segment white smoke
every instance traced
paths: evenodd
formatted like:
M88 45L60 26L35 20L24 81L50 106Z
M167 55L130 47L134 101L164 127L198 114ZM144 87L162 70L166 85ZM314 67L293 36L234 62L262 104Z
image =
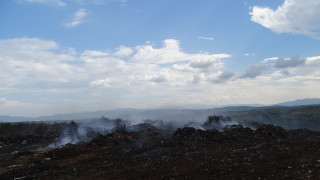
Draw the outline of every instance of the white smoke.
M71 121L63 130L59 138L53 143L48 146L49 148L53 148L65 145L66 144L75 144L81 142L86 142L90 141L93 136L97 133L104 135L105 135L111 132L116 126L116 121L110 120L106 118L103 117L99 119L94 119L90 121L86 122L75 123L74 121Z
M174 132L177 128L186 127L191 127L197 129L205 130L212 129L216 129L220 131L224 131L224 128L229 128L233 125L238 125L242 124L228 117L218 116L209 116L207 120L203 123L195 122L190 122L186 124L182 124L175 121L149 120L140 121L140 124L135 121L124 121L120 119L112 120L103 117L98 119L94 119L89 121L79 122L76 123L72 121L64 128L59 138L53 143L48 146L48 148L54 148L68 144L75 144L81 142L88 142L98 133L102 135L105 135L113 132L117 129L123 129L127 131L139 131L142 127L149 128L153 127L158 129L167 130L166 132ZM138 126L145 124L149 126Z

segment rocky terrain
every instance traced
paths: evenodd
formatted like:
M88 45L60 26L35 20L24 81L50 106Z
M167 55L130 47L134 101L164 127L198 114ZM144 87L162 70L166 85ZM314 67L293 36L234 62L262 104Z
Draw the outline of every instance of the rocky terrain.
M51 148L47 148L62 137L58 132L49 131L41 135L20 133L0 136L0 179L133 179L259 179L320 179L320 132L304 129L286 130L280 127L271 125L260 125L256 130L238 125L229 125L223 129L217 130L213 128L196 129L192 127L173 128L169 126L157 126L151 123L143 123L127 127L119 122L113 130L107 133L90 133L90 140L82 141L76 144L67 144ZM67 126L70 132L80 127L71 123ZM215 123L210 121L205 123L209 128L210 123ZM212 119L217 122L218 119ZM76 136L81 134L72 134Z

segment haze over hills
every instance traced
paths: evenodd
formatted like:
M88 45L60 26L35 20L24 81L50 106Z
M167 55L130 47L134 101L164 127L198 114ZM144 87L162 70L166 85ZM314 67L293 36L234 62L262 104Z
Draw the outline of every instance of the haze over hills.
M203 105L197 104L180 106L162 107L157 108L153 109L142 109L126 108L122 108L107 110L87 112L71 113L63 114L59 114L44 116L34 117L14 116L0 115L0 121L13 121L36 120L65 120L80 119L84 119L105 116L112 118L119 118L130 119L131 114L139 114L144 118L142 114L146 113L149 114L156 113L153 117L162 117L157 115L157 112L166 111L172 111L168 114L181 114L190 111L199 111L197 110L208 111L209 109L213 112L239 111L249 110L261 107L282 106L294 106L309 105L320 104L320 98L305 98L307 99L302 99L291 101L284 102L272 105L254 104L241 104L220 106L218 105Z
M0 122L38 121L84 120L89 120L93 118L99 118L103 116L112 119L121 118L119 119L127 120L133 123L139 123L145 120L160 120L173 122L180 125L186 124L192 122L196 122L201 123L205 121L209 115L218 115L229 116L236 121L250 123L254 121L257 122L278 125L288 129L297 128L307 128L316 130L320 130L319 122L320 120L320 105L311 105L314 104L320 104L318 103L320 99L302 99L300 100L286 102L271 106L229 106L216 108L198 109L180 109L176 108L150 109L130 109L128 108L108 110L92 112L87 112L64 114L59 114L50 116L30 117L20 117L0 116Z
M78 121L85 121L103 117L111 119L120 119L128 121L134 124L142 122L146 120L161 120L174 123L179 126L187 124L191 122L202 123L207 120L208 116L212 115L223 116L230 116L234 121L249 125L250 123L254 122L266 124L271 124L281 126L287 129L300 128L307 128L315 130L320 130L320 104L316 104L319 99L302 99L300 100L286 102L270 106L230 106L214 108L200 109L180 109L176 108L148 109L135 109L125 108L100 111L75 113L51 115L49 116L29 117L13 116L0 116L0 122L12 122L35 121L44 122L65 121L69 121L73 120Z
M280 103L275 105L284 106L293 106L308 105L320 104L320 98L305 98L307 99L302 99L291 101Z
M0 115L0 122L16 122L30 120L33 118L27 117L12 116Z

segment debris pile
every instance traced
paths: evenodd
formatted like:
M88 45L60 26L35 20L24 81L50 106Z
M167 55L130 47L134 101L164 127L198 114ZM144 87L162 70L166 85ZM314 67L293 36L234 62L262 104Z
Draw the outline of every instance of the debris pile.
M90 141L63 145L56 148L28 152L20 154L22 148L28 144L41 142L43 137L11 137L15 140L0 138L1 150L12 141L16 141L16 146L11 146L10 152L1 153L0 166L0 179L105 179L198 179L202 178L209 179L320 179L320 132L303 129L292 130L288 131L280 127L271 125L263 125L255 130L239 125L228 125L223 129L206 128L206 130L189 127L174 129L163 126L154 126L153 124L145 123L129 126L119 123L110 133L104 134L97 133L91 136ZM221 123L214 120L214 123Z

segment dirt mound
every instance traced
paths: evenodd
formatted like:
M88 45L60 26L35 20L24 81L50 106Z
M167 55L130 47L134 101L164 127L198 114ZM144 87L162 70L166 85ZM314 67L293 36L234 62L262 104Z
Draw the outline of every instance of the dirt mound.
M191 127L186 127L182 128L178 128L173 134L170 143L175 146L191 146L194 148L198 148L196 147L201 146L212 143L224 143L226 137L219 132L219 131L214 129L205 131L200 129L196 129Z
M260 138L275 139L282 139L288 137L288 132L284 129L278 126L268 125L262 125L262 126L258 128L255 132L256 137Z

